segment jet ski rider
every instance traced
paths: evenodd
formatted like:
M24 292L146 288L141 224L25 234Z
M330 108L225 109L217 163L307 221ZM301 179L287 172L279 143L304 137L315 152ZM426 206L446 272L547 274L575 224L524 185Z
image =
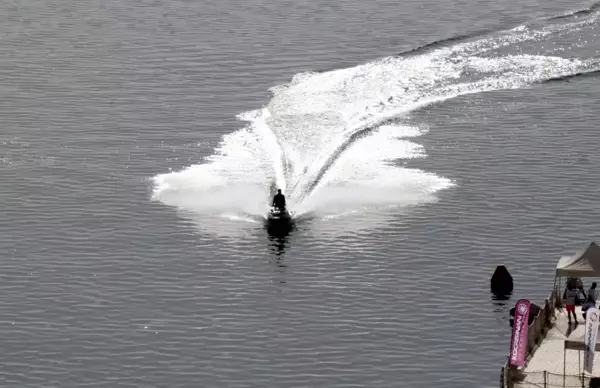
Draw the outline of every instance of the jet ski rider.
M278 189L276 195L274 196L272 206L276 207L277 208L281 211L285 211L286 203L285 196L281 193L281 189Z

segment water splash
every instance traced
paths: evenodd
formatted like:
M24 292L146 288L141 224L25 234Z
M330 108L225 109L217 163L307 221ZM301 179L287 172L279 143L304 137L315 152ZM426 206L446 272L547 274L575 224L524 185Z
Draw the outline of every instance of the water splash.
M214 154L207 158L204 164L191 166L181 171L157 175L154 179L154 199L196 214L225 215L254 219L266 213L268 202L276 187L281 188L287 196L290 207L300 214L313 212L328 217L338 214L354 214L357 209L385 206L406 207L436 199L436 193L453 185L450 180L430 172L405 168L397 161L426 157L425 150L414 140L427 131L410 125L407 116L410 112L428 105L463 95L488 91L528 87L534 84L597 71L599 64L597 59L562 58L557 56L521 54L520 44L554 39L558 35L570 34L574 36L582 29L594 24L599 13L587 12L587 18L579 18L567 23L559 23L550 17L540 26L522 26L471 41L458 43L451 40L448 47L423 48L407 54L385 58L354 67L319 73L306 72L296 75L289 83L271 88L273 97L265 108L240 114L238 118L249 123L244 128L224 136ZM518 54L500 55L497 51L509 48Z

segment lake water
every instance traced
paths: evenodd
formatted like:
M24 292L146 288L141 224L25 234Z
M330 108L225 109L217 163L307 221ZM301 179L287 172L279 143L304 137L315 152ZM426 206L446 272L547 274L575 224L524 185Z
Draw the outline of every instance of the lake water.
M104 1L24 0L0 3L0 215L0 331L2 338L0 381L6 387L457 387L497 387L510 339L507 310L522 296L540 304L550 291L558 258L599 238L600 122L600 70L599 7L592 3L560 1L330 1ZM298 218L293 231L276 236L265 229L264 220L271 189L281 187ZM508 303L491 300L488 281L497 264L505 264L515 279L515 293Z

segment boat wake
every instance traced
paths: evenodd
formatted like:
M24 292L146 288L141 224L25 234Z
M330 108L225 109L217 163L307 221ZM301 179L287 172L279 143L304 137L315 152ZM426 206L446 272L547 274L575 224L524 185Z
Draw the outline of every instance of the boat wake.
M178 171L154 176L154 199L196 215L226 215L231 219L256 220L267 216L269 200L275 188L281 188L286 195L289 207L299 215L314 213L329 219L341 214L354 214L359 209L387 206L403 208L435 200L438 192L454 185L450 180L434 173L402 167L406 159L427 157L425 151L415 140L428 129L411 124L408 115L417 109L463 95L499 90L523 88L537 84L597 73L600 68L599 58L572 54L582 47L580 36L595 28L600 6L594 5L589 8L550 18L504 31L488 32L478 37L463 36L432 43L407 52L354 67L318 73L312 72L297 74L289 83L271 88L273 97L264 108L239 114L238 118L248 124L235 132L225 135L214 153L203 162ZM545 54L539 54L541 46Z

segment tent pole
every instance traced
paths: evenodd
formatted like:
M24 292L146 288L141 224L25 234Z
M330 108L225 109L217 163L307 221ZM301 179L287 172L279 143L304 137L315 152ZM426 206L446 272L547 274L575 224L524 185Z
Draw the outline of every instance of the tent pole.
M557 292L556 285L557 277L555 273L555 276L553 288L554 297L552 301L551 300L552 305L552 309L553 311L556 306L556 302L557 298L556 296Z
M562 294L560 290L562 290L562 276L560 276L559 279L559 283L558 287L556 291L557 291L557 300L559 295L560 295L561 301L561 306L562 304Z

